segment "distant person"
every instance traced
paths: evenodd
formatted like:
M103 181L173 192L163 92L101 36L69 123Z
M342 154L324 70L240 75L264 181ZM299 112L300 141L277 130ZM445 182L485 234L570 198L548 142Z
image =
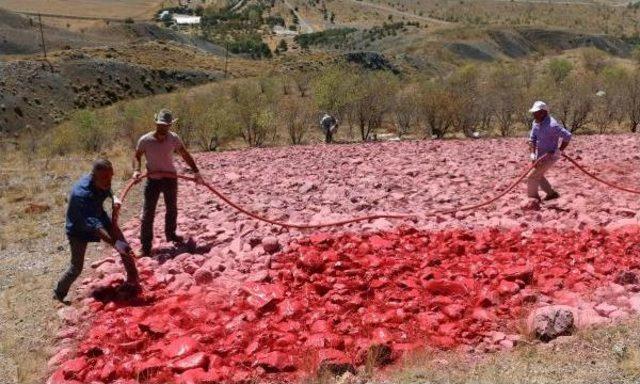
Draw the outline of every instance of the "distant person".
M554 190L544 175L560 157L560 152L567 148L572 136L572 134L553 118L549 114L548 106L542 101L536 101L530 110L533 115L534 120L532 126L529 142L531 160L534 162L546 155L546 157L538 164L529 177L528 182L528 197L531 199L530 206L534 208L538 207L540 202L539 191L540 187L546 194L544 200L552 200L559 197L559 193Z
M130 247L119 228L112 226L112 222L103 207L104 201L109 197L113 202L113 209L117 209L120 203L113 195L111 189L111 184L114 171L111 163L105 159L96 161L93 165L91 173L80 178L73 187L69 199L69 203L66 215L66 233L71 247L71 265L58 282L54 290L54 298L63 302L72 284L82 272L88 242L97 242L101 240L109 244L117 250L121 257L127 277L124 287L132 293L138 293L140 289L138 278L138 274Z
M321 119L320 124L323 131L325 135L325 143L332 143L334 134L337 130L338 124L337 119L332 116L326 113L325 113Z
M142 222L140 238L142 247L140 257L150 256L152 248L153 234L153 227L157 204L161 193L163 196L166 208L165 223L165 235L167 240L176 243L183 243L184 239L176 233L177 225L177 205L178 183L177 178L164 175L153 175L159 172L175 175L177 171L173 159L173 152L179 153L195 174L196 183L202 184L203 180L193 158L177 134L170 130L172 126L178 119L173 119L172 111L164 108L156 114L155 121L156 129L142 136L138 141L135 156L135 170L133 177L140 181L141 173L142 155L146 161L146 168L149 175L144 190L144 196Z

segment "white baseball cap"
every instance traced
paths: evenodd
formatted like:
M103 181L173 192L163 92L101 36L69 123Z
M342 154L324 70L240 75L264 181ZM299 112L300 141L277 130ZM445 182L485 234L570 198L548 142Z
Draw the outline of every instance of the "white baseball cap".
M542 101L535 101L532 107L529 111L530 113L534 113L542 110L547 111L548 111L548 107L546 103Z

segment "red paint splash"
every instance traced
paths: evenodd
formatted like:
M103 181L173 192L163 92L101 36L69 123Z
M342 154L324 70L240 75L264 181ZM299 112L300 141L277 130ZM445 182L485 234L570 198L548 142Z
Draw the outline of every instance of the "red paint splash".
M573 293L586 298L597 289L611 283L619 274L639 268L640 232L635 228L610 232L599 230L570 231L542 230L532 232L487 230L478 232L455 230L433 233L403 228L396 231L372 235L346 234L335 237L319 234L293 244L289 251L274 258L268 274L253 276L240 288L229 293L209 281L178 292L168 290L166 280L146 270L145 295L135 302L91 302L93 323L80 343L76 357L63 363L50 378L49 383L77 382L152 383L174 382L193 383L268 381L296 381L323 368L336 372L356 369L368 359L379 365L391 363L404 353L422 347L473 349L493 338L498 330L504 334L498 341L517 342L518 324L534 303Z

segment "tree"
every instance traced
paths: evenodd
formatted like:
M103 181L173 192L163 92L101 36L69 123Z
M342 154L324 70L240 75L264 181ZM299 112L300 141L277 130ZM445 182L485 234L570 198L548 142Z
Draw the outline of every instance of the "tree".
M391 109L394 91L397 87L397 80L390 72L377 71L372 73L363 71L358 74L354 95L355 96L351 105L352 112L359 129L362 141L368 141L373 133L381 127L384 117Z
M395 126L398 137L401 138L413 128L414 124L417 124L418 116L418 97L417 99L418 90L416 86L412 84L399 90L394 96L393 103L393 114L395 118Z
M286 52L288 49L288 45L287 43L283 38L279 43L277 47L281 52Z
M435 135L438 138L443 138L451 126L452 120L450 110L450 102L451 96L442 80L438 80L432 81L430 80L422 83L419 98L419 111L425 126L425 135L428 139Z
M462 132L465 136L470 137L473 135L480 120L482 113L486 109L481 109L481 103L478 103L479 95L479 81L480 73L477 67L471 65L467 65L456 71L447 81L447 85L450 91L450 102L451 122L453 126Z
M624 99L624 107L625 113L630 124L630 131L635 133L637 130L640 123L640 70L635 69L625 77L627 77L624 83L624 91L626 96Z
M349 107L355 99L355 90L357 82L357 75L349 66L335 65L326 69L318 76L313 80L312 85L314 92L314 97L317 107L322 111L334 115L340 120L346 116Z
M308 93L310 88L311 78L311 73L304 71L300 71L293 74L292 79L295 85L295 87L301 97L306 97Z
M594 106L594 100L597 89L594 76L593 74L572 74L554 88L555 94L553 97L553 107L556 112L555 115L561 121L563 125L573 133L577 132L582 129L589 123Z
M518 110L525 109L522 90L524 85L524 81L520 77L519 67L502 65L495 67L488 77L486 93L488 95L487 102L493 110L493 115L497 124L501 136L505 137L511 135L514 130L514 125L517 120Z
M240 134L244 141L250 146L255 147L262 146L266 141L270 133L275 132L275 123L273 105L273 101L269 99L270 93L264 92L259 83L254 80L247 80L238 84L234 84L231 89L231 99L233 102L233 119L238 122L240 129Z
M624 113L626 100L625 89L626 87L627 71L622 68L614 66L606 66L600 73L597 86L598 90L594 99L594 107L592 115L592 119L599 133L604 134L614 122L621 124L624 118Z
M214 151L223 145L237 137L241 127L238 122L234 117L233 110L233 106L230 100L223 96L216 96L212 98L206 97L206 109L196 116L197 121L195 122L194 131L195 139L200 148L210 151Z
M286 127L290 143L296 145L301 144L310 126L313 124L315 115L311 106L305 99L290 97L286 97L281 99L278 110L278 114L282 123Z

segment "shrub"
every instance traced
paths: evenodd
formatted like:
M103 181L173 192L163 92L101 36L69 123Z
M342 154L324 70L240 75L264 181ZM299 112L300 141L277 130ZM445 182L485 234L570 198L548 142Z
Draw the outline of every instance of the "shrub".
M252 58L256 59L263 58L268 58L272 57L272 53L270 49L267 44L263 42L259 36L255 35L249 36L244 36L240 38L240 39L229 44L229 51L236 54L249 54Z
M302 49L307 49L312 46L328 46L341 45L346 42L350 34L351 34L357 30L354 28L337 28L323 31L299 35L294 37L294 41L298 43Z
M282 124L286 129L290 143L295 145L303 142L304 138L307 133L309 128L313 123L315 115L312 106L303 99L299 98L290 97L282 99L278 107L278 114Z
M70 120L58 126L51 131L51 136L48 141L47 149L50 154L63 155L72 152L97 152L103 149L104 145L110 141L113 137L113 132L106 129L99 121L95 113L88 110L80 110L74 114Z
M560 82L564 80L569 74L573 70L573 65L567 60L558 58L554 58L549 62L548 66L548 70L551 77L555 82Z

